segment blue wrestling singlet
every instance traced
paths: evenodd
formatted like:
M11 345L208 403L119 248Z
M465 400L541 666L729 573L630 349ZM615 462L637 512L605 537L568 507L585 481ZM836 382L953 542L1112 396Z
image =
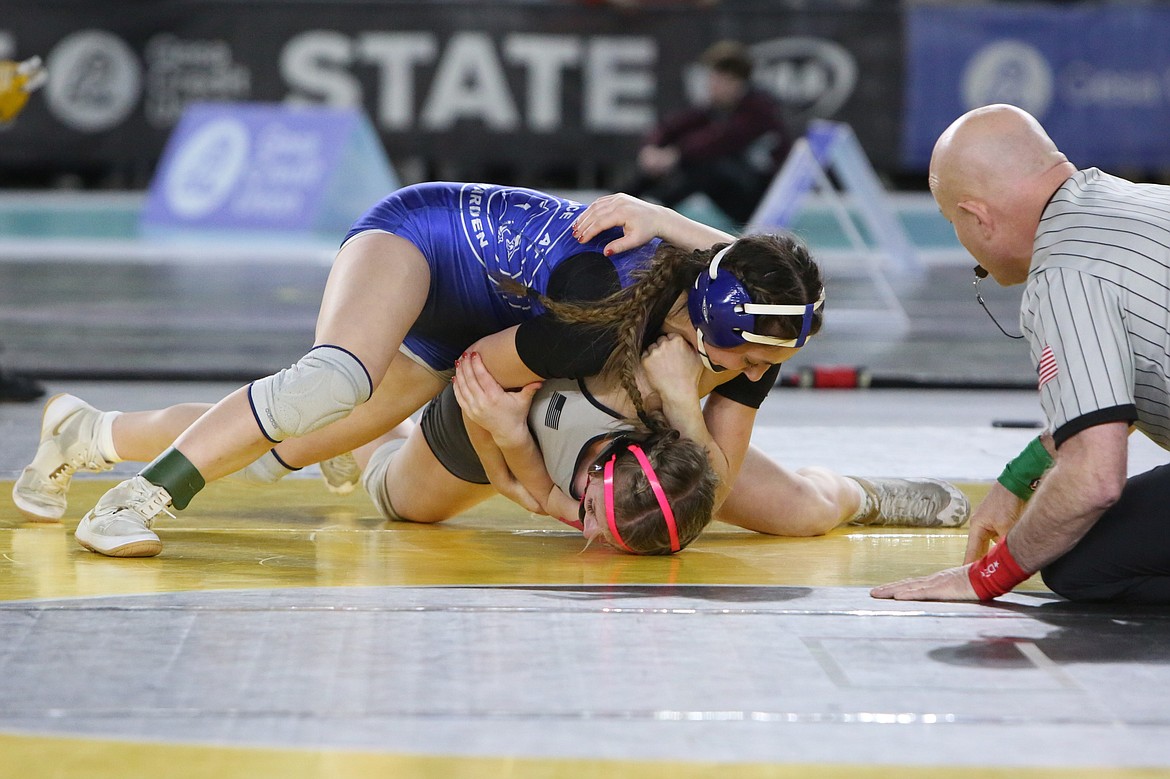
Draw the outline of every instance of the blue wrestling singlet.
M542 314L545 308L533 299L504 292L495 278L507 277L544 294L554 269L566 260L582 253L603 253L604 245L621 236L620 228L611 229L582 245L572 236L571 225L586 206L531 189L481 184L436 182L409 186L393 193L375 205L354 223L345 240L368 231L388 232L408 240L420 250L431 268L430 294L421 313L403 343L436 370L448 370L467 347L481 338ZM610 257L622 286L628 285L630 271L648 264L659 242L655 240L646 246Z

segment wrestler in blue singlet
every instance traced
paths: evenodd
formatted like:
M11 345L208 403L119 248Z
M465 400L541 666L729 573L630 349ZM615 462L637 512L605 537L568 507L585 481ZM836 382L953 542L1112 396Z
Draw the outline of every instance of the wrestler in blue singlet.
M620 228L609 229L583 245L572 236L571 225L585 205L529 189L485 184L435 182L410 186L396 191L375 205L354 223L345 240L368 231L386 232L407 239L419 249L430 266L431 280L427 302L403 343L436 370L447 370L467 347L480 338L539 316L545 310L536 300L503 292L496 279L503 275L546 295L555 270L570 258L586 255L595 263L607 243L621 236ZM628 285L630 270L648 265L659 243L656 239L643 247L609 257L621 286Z

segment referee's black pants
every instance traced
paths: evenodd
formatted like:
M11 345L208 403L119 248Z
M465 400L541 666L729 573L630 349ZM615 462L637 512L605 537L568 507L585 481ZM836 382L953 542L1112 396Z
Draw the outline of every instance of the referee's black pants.
M1170 465L1163 465L1129 479L1118 501L1107 510L1074 549L1041 570L1044 583L1056 593L1072 601L1148 604L1170 604Z

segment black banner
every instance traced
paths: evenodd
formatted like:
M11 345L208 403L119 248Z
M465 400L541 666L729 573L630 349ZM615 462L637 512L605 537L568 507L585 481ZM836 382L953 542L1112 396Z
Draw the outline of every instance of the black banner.
M630 11L587 5L477 2L199 1L94 3L90 0L10 0L0 24L0 58L44 57L50 81L17 122L0 134L0 186L40 172L78 172L91 184L145 187L172 127L188 102L255 101L362 106L370 116L402 178L484 179L541 186L611 188L628 172L641 137L660 115L686 104L693 59L714 40L733 37L751 45L758 62L757 79L785 100L797 125L814 116L849 122L878 170L896 173L902 78L901 18L898 4L799 10L778 4Z

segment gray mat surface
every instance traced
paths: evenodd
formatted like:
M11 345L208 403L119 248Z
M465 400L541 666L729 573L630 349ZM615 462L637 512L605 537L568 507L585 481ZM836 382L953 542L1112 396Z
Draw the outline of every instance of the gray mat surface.
M366 748L434 754L688 759L694 760L985 765L989 762L1023 765L1170 766L1170 719L1162 692L1170 686L1170 611L1123 612L1074 606L1038 596L1011 595L1001 605L876 603L860 589L697 586L622 586L614 587L537 587L337 588L194 593L1 603L0 729L184 742Z

